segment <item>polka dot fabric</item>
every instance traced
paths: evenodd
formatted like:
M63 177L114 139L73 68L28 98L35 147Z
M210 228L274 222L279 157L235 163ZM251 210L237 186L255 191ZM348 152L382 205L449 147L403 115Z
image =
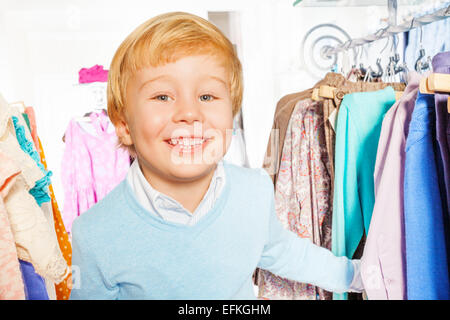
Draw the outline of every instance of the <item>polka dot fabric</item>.
M98 113L92 112L90 116L90 122L86 125L91 125L94 132L92 133L80 127L79 123L75 119L71 120L65 134L65 150L61 170L61 175L65 196L63 214L64 223L69 234L74 220L109 193L113 189L125 178L130 166L130 157L126 150L118 147L118 140L114 130L108 133L108 127L112 125L107 115L103 112Z
M64 258L69 266L71 266L72 254L72 249L71 244L62 219L55 197L52 186L50 183L49 188L49 192L53 211L53 215L55 227L56 234L58 239L59 246ZM68 300L70 296L70 290L72 281L70 272L67 277L60 283L55 285L56 293L57 300ZM47 170L47 165L41 142L39 138L38 139L41 162L44 166Z

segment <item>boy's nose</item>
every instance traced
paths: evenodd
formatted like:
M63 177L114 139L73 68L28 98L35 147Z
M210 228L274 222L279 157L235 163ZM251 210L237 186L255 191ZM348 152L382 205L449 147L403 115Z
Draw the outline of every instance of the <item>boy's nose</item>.
M197 121L203 122L203 115L196 103L181 102L177 107L176 105L176 110L173 116L173 122L184 122L190 124L196 121Z

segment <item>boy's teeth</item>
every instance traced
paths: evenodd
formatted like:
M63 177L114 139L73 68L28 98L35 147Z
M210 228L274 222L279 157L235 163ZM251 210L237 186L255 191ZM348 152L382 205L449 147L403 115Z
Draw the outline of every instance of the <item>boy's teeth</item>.
M189 147L202 144L204 141L204 139L198 138L185 138L177 139L173 138L170 140L172 145L180 145L185 147Z

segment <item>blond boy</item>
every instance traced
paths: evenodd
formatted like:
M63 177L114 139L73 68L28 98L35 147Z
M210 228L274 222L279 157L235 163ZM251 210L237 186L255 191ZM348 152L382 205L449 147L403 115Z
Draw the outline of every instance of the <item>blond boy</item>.
M313 284L334 292L361 291L362 287L359 278L359 262L339 257L284 229L277 219L274 208L273 184L263 169L246 169L222 161L230 142L234 116L240 109L242 98L242 74L241 65L229 40L211 23L194 15L176 12L161 15L147 21L130 34L119 47L111 63L108 82L108 113L115 126L121 144L136 156L126 179L101 201L75 221L72 229L73 245L73 264L78 270L71 295L71 299L253 299L252 274L257 266L289 279Z

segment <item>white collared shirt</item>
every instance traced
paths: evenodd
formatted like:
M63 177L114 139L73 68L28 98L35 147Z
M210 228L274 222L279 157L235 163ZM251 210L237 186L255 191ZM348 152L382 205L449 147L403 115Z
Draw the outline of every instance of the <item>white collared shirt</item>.
M127 175L127 180L135 194L138 201L147 211L154 213L165 221L169 221L186 225L195 225L213 206L218 197L219 197L225 183L225 173L222 161L219 161L207 191L205 195L193 214L183 207L179 202L168 196L154 189L145 178L141 170L137 158L132 164Z

